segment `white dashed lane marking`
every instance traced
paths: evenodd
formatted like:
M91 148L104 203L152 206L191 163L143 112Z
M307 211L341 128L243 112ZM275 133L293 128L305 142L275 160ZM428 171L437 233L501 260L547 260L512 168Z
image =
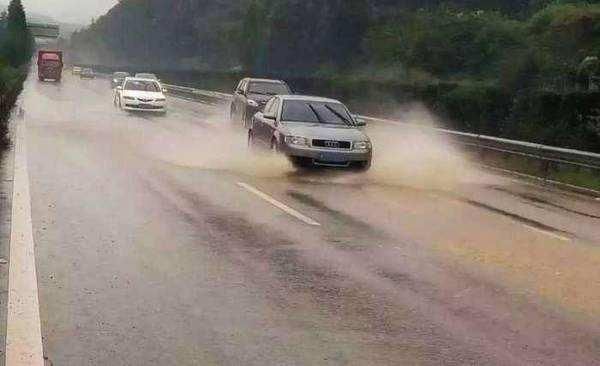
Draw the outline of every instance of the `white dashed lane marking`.
M272 197L265 193L245 183L239 182L238 186L255 195L293 217L309 225L314 226L321 226L319 223L307 216L288 206L283 203L278 201Z

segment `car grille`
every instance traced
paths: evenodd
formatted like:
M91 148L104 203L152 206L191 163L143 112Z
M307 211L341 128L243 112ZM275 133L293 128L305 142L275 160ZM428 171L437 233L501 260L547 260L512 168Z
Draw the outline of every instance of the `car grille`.
M154 101L152 100L154 99L149 99L137 98L137 100L138 100L145 103L150 102Z
M345 150L351 149L351 142L347 141L324 140L319 139L315 139L313 140L312 141L312 145L316 147L320 147L334 149L347 149Z
M148 105L130 104L126 104L126 107L129 107L139 109L145 109L152 110L157 109L161 109L164 108L160 106Z

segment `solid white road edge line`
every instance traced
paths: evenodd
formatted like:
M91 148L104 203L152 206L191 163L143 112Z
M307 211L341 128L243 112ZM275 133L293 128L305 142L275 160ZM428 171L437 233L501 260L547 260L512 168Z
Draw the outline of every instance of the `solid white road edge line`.
M24 120L19 120L17 128L15 152L11 231L10 248L9 283L6 337L6 366L44 366L39 307L38 291L31 212L31 202L30 195Z
M282 203L278 201L270 196L251 186L245 183L239 182L238 185L242 188L257 196L290 215L307 224L313 226L321 226L321 224L297 211Z
M523 224L523 226L531 230L559 240L562 241L566 242L570 242L571 240L572 239L544 230L525 224Z

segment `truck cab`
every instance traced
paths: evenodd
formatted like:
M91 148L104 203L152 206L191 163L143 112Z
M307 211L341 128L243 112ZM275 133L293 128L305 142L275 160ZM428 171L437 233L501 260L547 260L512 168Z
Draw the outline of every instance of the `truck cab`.
M37 62L38 70L38 77L41 82L47 79L51 79L60 82L62 77L63 61L63 55L62 51L55 51L40 50L38 53L38 58Z

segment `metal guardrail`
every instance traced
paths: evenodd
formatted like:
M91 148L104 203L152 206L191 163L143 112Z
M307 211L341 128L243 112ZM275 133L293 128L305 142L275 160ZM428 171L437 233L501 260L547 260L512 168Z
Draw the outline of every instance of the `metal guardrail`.
M513 140L483 135L462 132L444 129L416 125L393 120L362 116L366 120L395 124L407 127L425 129L439 133L463 145L478 147L508 153L521 155L527 157L532 157L551 162L576 165L585 168L596 169L600 171L600 154L595 153L549 146L535 143Z
M197 97L206 97L218 100L230 100L233 96L230 94L203 90L186 87L168 84L162 84L170 93L178 94L189 95Z
M426 127L388 119L377 118L366 116L360 116L366 120L376 122L394 124L404 127L417 128L438 133L456 143L478 151L482 157L487 152L491 152L498 156L519 157L525 159L534 159L540 163L535 172L528 171L525 175L547 182L563 186L600 197L600 154L556 147L533 143L462 132L438 128ZM214 101L229 102L234 95L169 84L162 84L170 94L188 97L201 100L209 99ZM591 178L594 184L582 184L580 179L575 178L570 181L561 178L556 172L559 168L566 165L576 172L585 171L586 180ZM516 170L512 172L520 174Z

